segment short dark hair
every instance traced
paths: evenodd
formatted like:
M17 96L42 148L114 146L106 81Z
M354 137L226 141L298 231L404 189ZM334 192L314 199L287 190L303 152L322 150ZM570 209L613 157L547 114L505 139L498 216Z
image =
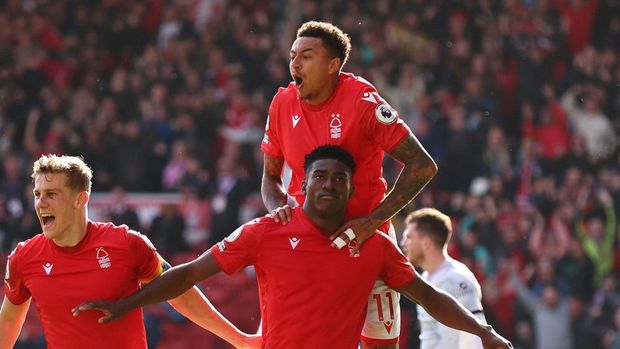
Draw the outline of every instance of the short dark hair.
M341 61L340 67L344 66L344 65L348 59L351 48L351 43L349 35L345 33L339 28L331 23L315 21L310 21L303 24L297 31L297 38L302 37L313 37L321 39L326 48L335 56L339 57Z
M86 191L90 193L92 182L92 171L81 157L61 155L61 156L50 154L48 155L43 155L34 163L32 176L33 182L40 174L51 173L59 173L66 174L67 178L67 186L73 190L80 191Z
M452 234L452 225L449 217L438 210L433 208L423 208L410 213L405 220L405 224L417 223L417 230L420 235L429 236L436 246L441 249L448 243Z
M330 145L323 145L316 148L311 152L306 155L304 159L304 169L306 173L312 165L316 161L324 159L331 159L336 160L341 162L351 169L351 173L354 173L356 166L353 158L351 154L340 146Z

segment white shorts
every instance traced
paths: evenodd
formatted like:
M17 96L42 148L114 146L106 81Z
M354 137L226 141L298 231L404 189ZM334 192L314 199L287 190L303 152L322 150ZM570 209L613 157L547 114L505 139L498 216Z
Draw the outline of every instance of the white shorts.
M400 307L399 302L400 298L400 294L386 285L382 280L377 280L374 285L371 294L369 295L366 319L362 332L362 341L369 344L377 345L398 343L400 333L401 321ZM392 240L396 241L395 228L390 223L389 235Z

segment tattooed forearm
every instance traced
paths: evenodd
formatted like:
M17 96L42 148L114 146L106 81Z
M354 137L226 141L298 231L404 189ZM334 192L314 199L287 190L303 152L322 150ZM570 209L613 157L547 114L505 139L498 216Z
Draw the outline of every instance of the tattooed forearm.
M391 152L391 156L404 164L404 168L399 175L392 189L381 203L371 212L370 217L379 221L384 221L389 219L393 216L416 196L434 176L437 171L437 165L412 133L408 137L404 138L396 148Z
M269 212L270 211L285 204L286 204L286 191L283 185L281 177L284 165L284 159L270 156L266 154L264 156L264 162L263 175L261 185L261 193L263 202Z

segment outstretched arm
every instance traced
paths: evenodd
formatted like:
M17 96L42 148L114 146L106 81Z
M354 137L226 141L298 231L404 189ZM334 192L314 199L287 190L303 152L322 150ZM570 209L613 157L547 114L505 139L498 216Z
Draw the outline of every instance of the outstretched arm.
M434 318L447 326L477 335L481 339L485 349L503 349L512 348L512 344L498 334L488 325L484 323L464 307L450 295L429 285L421 277L415 277L412 281L403 287L396 290L410 299L419 304Z
M31 302L31 298L21 304L16 305L9 301L5 295L0 312L0 349L8 349L12 348L16 342L26 317Z
M368 216L351 220L347 222L341 227L336 232L332 237L333 240L339 237L347 243L350 241L344 231L350 228L355 234L358 245L354 248L358 249L363 242L371 236L382 223L390 219L401 209L406 205L421 191L437 172L437 166L434 161L414 135L410 132L396 147L390 154L394 158L404 164L403 169L399 175L392 189L385 198Z
M221 269L211 252L207 251L198 258L190 262L174 267L167 271L137 292L127 297L114 302L101 301L85 302L73 309L74 317L85 310L94 309L102 311L105 315L99 319L99 323L105 323L119 318L124 314L133 309L147 305L157 303L178 297L190 289L197 283L221 271Z
M290 221L292 213L290 208L287 204L287 195L282 180L282 174L284 166L284 158L280 157L275 157L265 154L264 156L263 175L261 185L261 193L264 205L276 222L281 222L282 224L286 224Z
M199 289L194 286L180 296L169 301L172 306L184 316L203 328L209 331L238 348L243 349L260 348L261 338L259 335L249 335L242 332L222 315Z

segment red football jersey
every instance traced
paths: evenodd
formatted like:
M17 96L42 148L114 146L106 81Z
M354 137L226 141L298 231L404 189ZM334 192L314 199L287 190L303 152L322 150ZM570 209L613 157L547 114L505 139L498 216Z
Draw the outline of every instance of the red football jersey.
M404 286L415 277L415 271L406 258L389 238L382 234L375 234L365 242L358 254L352 255L349 248L337 249L332 247L327 234L323 234L306 216L301 207L294 208L291 222L284 226L269 217L259 218L242 226L210 250L223 270L230 274L250 265L254 265L259 285L264 348L294 348L298 349L335 348L344 349L357 347L365 318L368 297L376 280L380 278L393 288ZM386 316L394 316L394 309L385 309Z
M32 297L37 308L49 348L91 348L147 348L141 308L134 310L115 322L100 325L96 320L103 315L97 311L88 311L74 318L71 311L76 306L87 300L115 300L130 295L140 288L140 280L149 281L163 272L163 262L150 242L143 236L123 226L118 227L110 223L89 222L87 234L79 244L73 247L64 248L56 245L41 234L19 244L9 257L4 288L6 296L14 304L20 304Z
M301 205L304 199L301 189L301 184L304 178L304 156L319 146L327 144L339 145L351 153L356 163L357 168L353 178L354 192L348 207L348 215L354 217L367 215L384 197L387 188L382 169L384 152L391 152L411 130L399 117L397 112L379 95L374 87L364 79L348 73L341 73L337 87L331 97L321 105L310 105L300 99L294 83L289 84L288 88L281 88L274 97L270 106L269 115L261 148L267 154L274 157L283 157L292 170L292 178L287 192Z

